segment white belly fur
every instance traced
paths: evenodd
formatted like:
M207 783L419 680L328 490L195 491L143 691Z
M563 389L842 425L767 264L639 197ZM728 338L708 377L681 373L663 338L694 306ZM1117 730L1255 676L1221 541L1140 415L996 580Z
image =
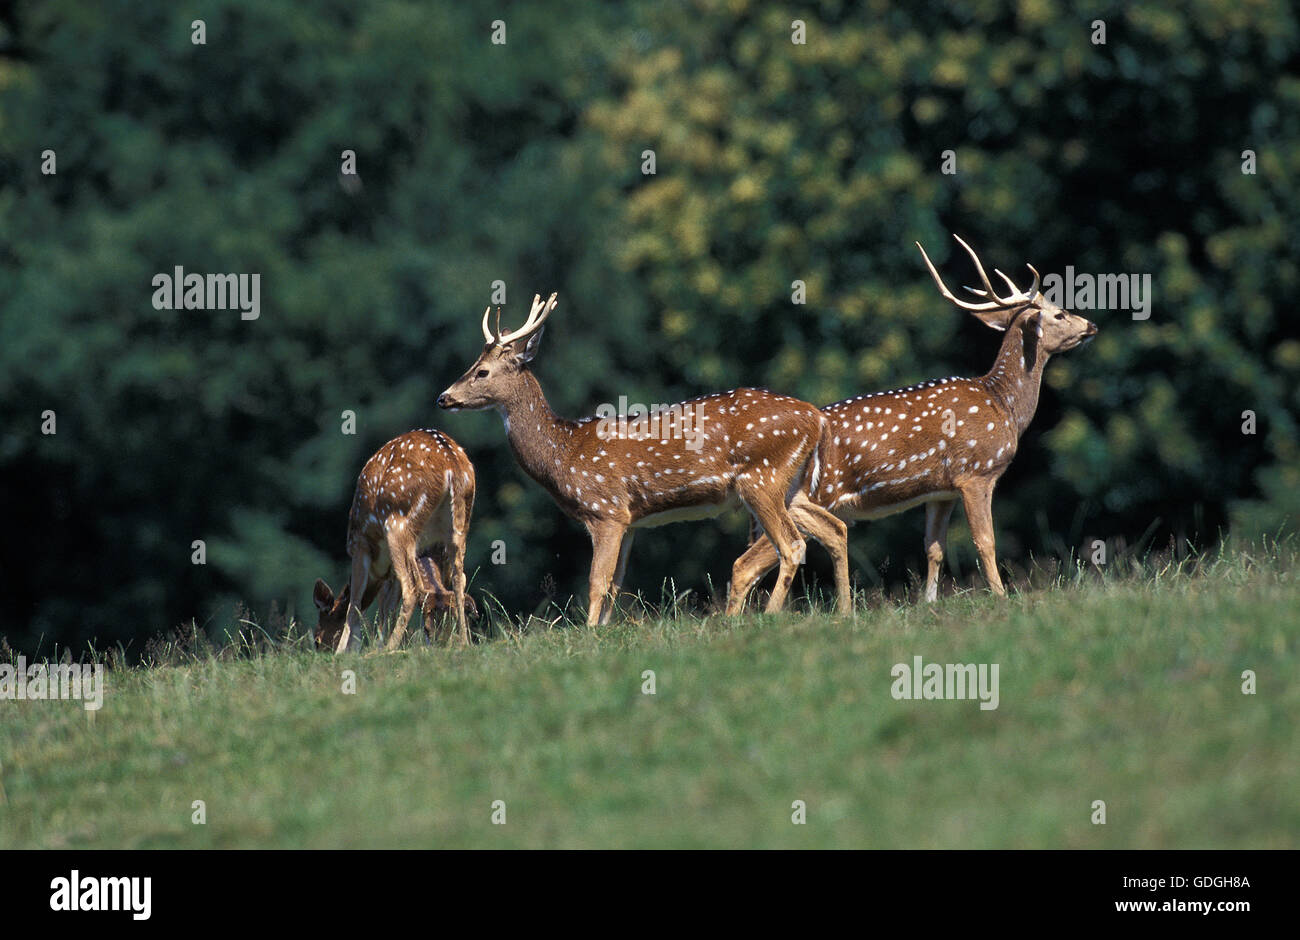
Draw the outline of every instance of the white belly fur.
M875 508L864 512L853 511L844 517L856 521L874 520L905 511L925 503L959 498L960 494L954 491L938 491L920 496L903 502Z
M739 498L733 495L722 502L713 504L692 505L645 516L632 523L631 528L650 528L683 521L693 521L714 518L731 509L739 508L741 504Z

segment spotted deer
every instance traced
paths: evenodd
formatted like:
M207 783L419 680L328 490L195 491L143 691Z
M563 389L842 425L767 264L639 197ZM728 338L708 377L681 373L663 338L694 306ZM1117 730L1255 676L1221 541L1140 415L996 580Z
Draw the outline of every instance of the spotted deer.
M1023 292L1002 271L994 269L1010 289L1006 297L998 296L975 252L961 238L954 236L973 260L984 289L965 288L983 301L958 300L948 289L918 241L917 245L942 297L1006 335L991 371L979 378L948 378L849 399L821 408L829 424L829 440L820 447L821 478L808 481L791 504L791 515L803 530L811 507L818 506L849 522L885 517L924 503L926 510L924 543L928 564L924 598L935 601L951 512L961 498L987 583L996 595L1006 595L996 564L991 502L994 487L1016 453L1019 440L1036 412L1043 369L1050 355L1075 348L1094 337L1098 326L1053 304L1039 290L1041 278L1032 265L1033 285ZM738 583L743 598L775 563L768 540L758 538L736 564L733 590ZM837 553L837 588L844 594L848 568L840 569Z
M358 479L348 521L347 552L351 560L350 579L336 597L323 579L315 583L314 600L320 615L315 637L318 647L332 648L337 652L354 647L360 636L361 614L378 598L377 626L381 632L396 607L397 617L387 647L394 650L401 642L417 603L423 607L426 633L432 637L431 620L433 613L453 609L462 645L469 642L465 605L474 605L465 592L464 553L475 493L474 467L458 444L440 430L411 430L386 443L365 464Z
M739 503L746 506L771 541L780 573L766 609L779 610L803 556L805 544L788 513L788 503L806 476L815 480L819 472L812 459L825 422L815 406L764 390L743 388L694 399L625 422L591 417L574 421L554 415L530 366L539 348L545 322L556 305L556 294L544 302L536 295L526 323L515 332L501 333L488 327L489 307L481 323L486 346L469 370L437 399L439 406L453 411L495 409L503 416L508 442L520 466L551 495L564 513L586 526L593 548L589 582L588 625L608 624L623 582L635 530L673 522L710 518ZM841 544L848 535L843 522L814 506L807 512L809 530ZM744 601L731 591L726 612L738 612Z

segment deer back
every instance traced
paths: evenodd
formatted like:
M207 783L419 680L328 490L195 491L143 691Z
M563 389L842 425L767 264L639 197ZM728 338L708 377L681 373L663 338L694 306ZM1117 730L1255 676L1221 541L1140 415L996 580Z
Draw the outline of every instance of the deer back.
M405 528L418 537L434 514L449 499L474 498L474 470L465 452L452 438L438 430L422 429L407 432L383 445L365 464L358 478L348 522L348 553L363 549L381 555L389 528Z

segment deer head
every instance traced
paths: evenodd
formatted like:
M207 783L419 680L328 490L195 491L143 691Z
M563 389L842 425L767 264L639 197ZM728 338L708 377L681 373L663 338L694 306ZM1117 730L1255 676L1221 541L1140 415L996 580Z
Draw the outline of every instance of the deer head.
M948 289L920 243L916 243L935 282L943 296L956 306L973 314L984 323L994 329L1004 331L1016 323L1032 331L1043 352L1049 355L1070 350L1090 340L1098 331L1096 323L1066 311L1048 300L1040 291L1041 277L1033 265L1027 264L1035 279L1028 290L1019 289L1007 275L995 268L995 273L1008 285L1009 293L1004 297L999 297L974 250L958 236L954 235L955 240L971 255L984 289L964 288L974 295L985 299L979 303L960 300Z
M315 648L332 650L336 649L346 623L350 594L350 585L345 585L337 597L325 581L318 579L314 585L313 599L319 613L318 624L314 634Z
M500 311L498 307L496 332L488 328L490 306L485 312L482 323L485 346L477 360L463 376L440 395L437 401L438 406L448 410L480 410L499 406L521 392L519 376L524 373L538 350L545 322L556 305L557 296L554 292L545 303L535 294L527 321L519 330L504 334L499 329Z

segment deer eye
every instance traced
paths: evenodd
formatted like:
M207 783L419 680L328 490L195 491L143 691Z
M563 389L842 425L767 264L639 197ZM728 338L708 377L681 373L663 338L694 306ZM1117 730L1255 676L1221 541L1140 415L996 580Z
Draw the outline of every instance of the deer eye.
M476 378L483 378L487 377L489 373L489 369L480 369L476 374Z
M1055 315L1055 319L1059 320L1063 320L1066 319L1065 314L1061 313L1059 313Z

